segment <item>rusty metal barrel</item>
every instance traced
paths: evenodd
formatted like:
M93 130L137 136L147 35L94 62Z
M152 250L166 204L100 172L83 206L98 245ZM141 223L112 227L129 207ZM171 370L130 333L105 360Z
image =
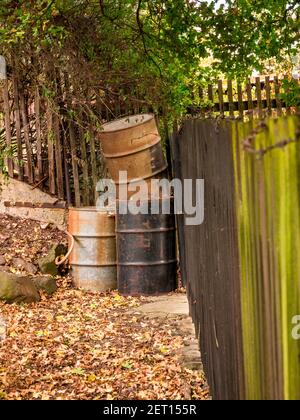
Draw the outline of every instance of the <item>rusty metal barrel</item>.
M117 185L137 181L143 180L150 184L151 178L160 178L164 176L167 168L167 164L162 150L161 141L154 116L150 114L139 114L116 120L103 125L103 129L99 134L103 152L108 170L112 178ZM127 182L119 179L119 171L127 171Z
M117 285L116 252L115 216L104 210L99 212L95 207L83 207L81 208L71 208L69 211L69 233L73 236L75 241L73 249L70 256L70 263L72 267L73 281L75 286L88 290L98 292L103 292L110 289L115 289Z
M159 209L159 214L151 214L151 209L153 205L154 201L145 200L140 204L142 213L148 214L132 214L127 210L127 214L120 214L125 213L124 206L129 206L129 202L119 202L117 206L116 224L117 254L118 289L121 294L134 296L139 295L157 295L167 293L175 290L177 269L175 217L173 209L175 205L171 199L171 210L169 214L163 214L162 209L163 200L157 200Z

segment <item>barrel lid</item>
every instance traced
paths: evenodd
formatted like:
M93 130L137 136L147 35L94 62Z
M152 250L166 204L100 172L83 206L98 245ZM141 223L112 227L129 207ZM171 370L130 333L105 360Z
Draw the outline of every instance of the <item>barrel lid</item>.
M114 121L103 124L101 132L117 132L142 125L147 122L151 121L154 117L154 115L152 114L136 114L138 115L134 115L115 120Z

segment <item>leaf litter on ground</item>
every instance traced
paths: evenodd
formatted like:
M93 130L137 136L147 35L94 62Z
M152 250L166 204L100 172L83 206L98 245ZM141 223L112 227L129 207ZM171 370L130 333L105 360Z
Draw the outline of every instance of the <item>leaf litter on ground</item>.
M59 289L51 298L41 291L41 302L28 305L7 305L0 301L0 318L2 322L0 341L0 400L39 399L45 400L54 399L66 400L75 399L191 399L208 399L209 395L203 372L187 370L182 364L177 350L183 346L183 339L169 319L149 319L139 313L138 308L147 298L124 297L115 292L103 294L94 294L74 289L70 277L66 276L58 280ZM11 264L13 257L22 257L24 261L36 264L38 258L46 254L53 243L66 243L66 235L54 226L1 214L0 223L0 235L1 255L12 272L19 272ZM6 331L2 331L4 319Z
M183 346L183 338L172 327L169 320L149 319L141 315L133 315L145 298L123 297L117 293L95 294L73 289L68 278L62 278L58 291L50 298L44 297L40 302L28 305L8 305L0 302L0 314L6 324L6 338L0 342L0 399L15 400L27 399L58 400L89 399L136 399L175 400L186 399L187 395L192 399L208 399L209 395L203 372L187 370L182 364L177 350Z

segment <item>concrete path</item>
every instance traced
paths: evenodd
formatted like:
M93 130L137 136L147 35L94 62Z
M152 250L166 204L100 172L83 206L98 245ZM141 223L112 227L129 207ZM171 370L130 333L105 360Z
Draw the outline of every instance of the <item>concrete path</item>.
M154 317L166 316L166 315L170 316L179 315L189 316L189 307L186 294L181 293L173 294L156 297L151 297L151 302L143 304L140 308L140 312L148 314Z
M190 369L203 370L200 353L198 345L198 341L196 337L194 325L190 316L189 315L189 307L187 297L185 293L174 293L157 297L152 297L144 304L135 310L135 314L139 313L150 318L168 318L172 323L172 327L174 330L174 334L182 335L184 343L184 347L179 350L180 357L182 358L182 362L184 366Z

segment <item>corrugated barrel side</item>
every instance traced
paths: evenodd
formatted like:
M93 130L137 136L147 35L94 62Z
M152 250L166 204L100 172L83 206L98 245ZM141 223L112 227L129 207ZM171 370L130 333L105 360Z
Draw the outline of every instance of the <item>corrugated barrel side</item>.
M118 289L121 294L128 295L157 295L174 291L176 287L177 257L176 252L176 239L175 220L173 212L173 204L171 201L171 210L170 214L162 214L161 209L159 214L132 214L129 212L126 214L120 214L120 205L124 205L124 202L118 204L117 219L116 227L117 239L118 271ZM146 201L142 203L149 208L151 207L150 201Z
M152 178L163 178L166 174L167 164L162 150L161 139L159 135L154 116L149 114L142 114L120 119L103 125L103 129L99 134L100 139L108 171L116 184L126 184L131 181L144 180L149 184ZM119 179L119 171L126 171L127 175L127 179L123 181ZM129 192L128 197L132 196Z
M69 210L69 231L73 236L75 240L75 244L70 257L70 262L72 269L73 279L75 286L88 290L100 292L116 288L117 283L116 260L115 217L107 212L99 212L94 208L75 208Z

